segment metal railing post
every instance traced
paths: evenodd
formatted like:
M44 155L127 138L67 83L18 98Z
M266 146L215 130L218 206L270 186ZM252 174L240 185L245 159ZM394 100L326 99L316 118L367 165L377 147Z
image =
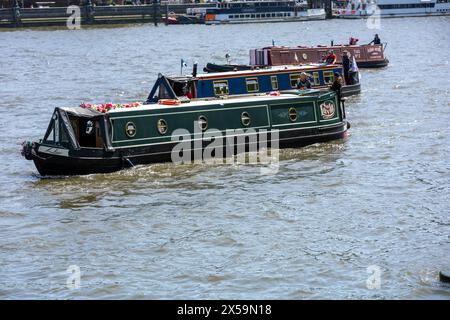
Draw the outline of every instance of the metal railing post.
M88 24L92 24L94 21L94 9L93 4L91 0L86 0L85 5L85 19Z
M12 9L13 20L14 24L15 27L19 27L22 25L21 18L20 8L19 4L17 0L14 0L14 5Z

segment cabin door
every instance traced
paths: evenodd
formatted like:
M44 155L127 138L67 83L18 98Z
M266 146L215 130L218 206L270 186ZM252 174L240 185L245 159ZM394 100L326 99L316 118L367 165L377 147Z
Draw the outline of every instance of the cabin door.
M87 118L70 118L71 124L74 131L80 147L89 148L102 148L104 144L98 120L94 120Z

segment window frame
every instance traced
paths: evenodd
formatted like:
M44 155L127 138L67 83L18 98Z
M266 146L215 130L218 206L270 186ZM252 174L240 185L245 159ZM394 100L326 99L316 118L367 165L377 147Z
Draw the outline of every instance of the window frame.
M289 75L291 88L297 88L298 79L300 78L300 74L294 73ZM293 86L293 79L295 79L295 83Z
M334 81L335 80L334 75L334 71L325 70L324 72L323 70L323 75L324 83L327 85L332 84ZM328 78L332 79L331 80L331 81L326 82L328 81L325 80ZM331 73L331 77L330 75Z
M219 96L229 95L229 85L228 80L215 80L217 81L213 81L213 88L214 94L216 97ZM225 84L226 92L227 93L223 93L217 94L216 89L216 85L218 85L219 84ZM224 87L220 87L218 88L222 88Z
M315 71L317 72L313 72L313 77L314 85L320 85L320 76L319 72Z
M270 76L271 84L272 91L273 90L277 90L279 89L278 78L276 75L272 75L274 76ZM274 83L276 84L274 87Z
M259 91L259 81L257 77L253 77L249 78L245 78L246 89L248 93L260 92ZM255 81L256 87L254 90L250 90L249 87L249 81Z

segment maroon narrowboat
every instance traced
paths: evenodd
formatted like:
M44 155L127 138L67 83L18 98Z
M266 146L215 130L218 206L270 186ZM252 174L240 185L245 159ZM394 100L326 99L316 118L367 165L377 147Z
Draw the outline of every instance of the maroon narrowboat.
M386 44L379 44L377 45L337 45L308 47L304 46L292 47L274 46L250 50L250 65L255 66L268 66L291 65L295 65L313 63L317 63L323 60L327 53L327 51L331 49L337 57L337 63L341 63L344 50L347 51L354 57L359 68L379 68L387 66L389 62L384 53Z

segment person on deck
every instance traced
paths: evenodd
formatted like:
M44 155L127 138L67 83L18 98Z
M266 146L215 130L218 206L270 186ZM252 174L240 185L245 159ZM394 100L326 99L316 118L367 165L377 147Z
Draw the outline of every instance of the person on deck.
M311 88L311 84L307 77L309 75L304 72L303 71L300 75L300 76L297 83L297 89L304 90L309 89Z
M343 81L341 76L339 73L335 72L334 75L334 81L331 86L330 89L331 91L335 91L337 95L339 100L341 100L341 93L342 83Z
M354 37L350 37L349 44L350 45L357 45L357 42L360 40Z
M381 41L378 35L379 34L375 34L375 36L373 40L369 43L369 45L373 43L374 45L378 45L381 44Z
M350 83L349 71L351 66L350 54L348 51L344 51L343 53L342 60L345 83L347 84L351 84Z
M193 96L189 87L190 86L186 86L184 89L184 97L185 95L188 99L192 99L193 97Z
M325 64L332 64L336 63L337 57L334 53L333 50L329 50L328 49L327 54L324 58L323 61Z
M191 92L190 87L188 83L187 83L183 85L181 95L177 94L177 96L184 98L191 99L193 98L193 96Z

